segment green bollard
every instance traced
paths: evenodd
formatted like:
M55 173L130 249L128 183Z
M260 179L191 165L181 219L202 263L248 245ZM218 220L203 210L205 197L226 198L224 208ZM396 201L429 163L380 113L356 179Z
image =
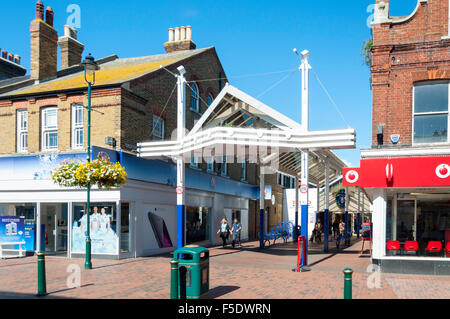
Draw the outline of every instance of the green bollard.
M38 291L37 296L43 296L47 295L46 285L46 281L45 260L45 253L43 252L39 252L38 254L37 252L38 262Z
M171 260L170 262L171 266L171 280L170 295L170 299L179 299L178 292L178 269L179 261L175 260Z
M347 268L343 271L344 273L344 299L352 299L352 278L353 270L349 268Z

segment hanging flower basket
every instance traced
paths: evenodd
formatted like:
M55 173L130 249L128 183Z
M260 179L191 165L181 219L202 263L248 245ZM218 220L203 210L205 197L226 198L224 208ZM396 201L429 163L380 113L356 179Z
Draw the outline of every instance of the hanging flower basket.
M82 163L68 162L64 162L52 173L52 180L57 184L64 187L75 187L86 188L88 183L92 186L96 185L100 188L104 188L108 189L121 186L126 183L127 178L127 174L124 168L118 163L112 163L105 159L99 159L89 162Z

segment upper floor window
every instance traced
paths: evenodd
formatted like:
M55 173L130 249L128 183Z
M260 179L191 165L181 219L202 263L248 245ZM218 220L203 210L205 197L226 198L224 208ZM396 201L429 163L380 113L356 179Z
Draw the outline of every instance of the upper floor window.
M221 174L222 176L226 176L228 175L228 171L227 158L226 156L223 156L223 158L222 162L220 166L221 166Z
M198 169L199 167L198 158L196 157L191 157L190 165L193 169L194 168Z
M414 132L413 143L447 143L449 140L448 132L449 120L449 83L441 83L429 84L416 85L414 88L414 108L413 131Z
M54 150L58 148L58 124L57 111L57 107L48 107L42 110L42 151Z
M277 180L278 184L283 187L288 189L295 188L295 178L284 174L278 173Z
M212 102L213 104L214 99L212 95L213 94L209 94L207 98L207 103L208 107L211 106Z
M28 148L28 111L26 110L18 110L17 113L17 152L20 153L27 152Z
M196 83L191 83L190 88L191 86L191 96L190 109L196 112L199 112L200 108L199 101L199 89Z
M207 172L210 173L214 173L214 158L212 157L208 158L207 158L206 162L207 166Z
M72 148L76 149L83 148L84 144L84 106L81 104L76 104L72 105Z
M245 161L242 161L241 166L241 179L242 181L246 181L247 179L247 166Z
M164 120L161 118L157 116L153 116L153 138L156 139L160 140L164 140Z

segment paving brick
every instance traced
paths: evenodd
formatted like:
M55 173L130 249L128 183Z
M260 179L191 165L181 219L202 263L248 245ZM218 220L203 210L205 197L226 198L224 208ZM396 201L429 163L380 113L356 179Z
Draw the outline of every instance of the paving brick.
M311 272L297 273L292 271L296 263L295 245L291 243L272 246L261 253L257 248L257 242L245 243L242 250L212 248L210 264L211 294L212 298L241 299L298 299L302 298L325 299L343 299L343 269L349 267L354 270L353 281L353 298L358 299L383 299L450 298L450 277L394 274L381 274L379 289L368 289L367 280L373 274L366 272L370 263L370 258L360 257L359 253L361 242L356 243L346 250L338 252L332 250L329 255L321 253L318 246L313 246L310 253L309 262L312 266ZM48 298L83 298L90 299L137 298L152 299L169 297L170 274L169 267L170 256L153 257L115 261L109 260L93 260L94 269L86 272L83 268L84 260L53 257L46 257ZM0 260L0 279L1 285L0 298L34 298L37 289L36 280L37 273L36 256L22 259ZM67 268L71 263L81 267L81 287L76 289L68 289L66 283L68 275Z

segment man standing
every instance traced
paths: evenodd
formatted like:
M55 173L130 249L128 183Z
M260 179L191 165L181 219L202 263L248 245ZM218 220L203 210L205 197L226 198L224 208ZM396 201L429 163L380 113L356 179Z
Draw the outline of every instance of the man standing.
M239 219L235 218L233 223L231 232L232 232L233 239L232 243L232 247L235 248L236 242L238 243L238 248L241 248L241 238L242 224L237 220Z

